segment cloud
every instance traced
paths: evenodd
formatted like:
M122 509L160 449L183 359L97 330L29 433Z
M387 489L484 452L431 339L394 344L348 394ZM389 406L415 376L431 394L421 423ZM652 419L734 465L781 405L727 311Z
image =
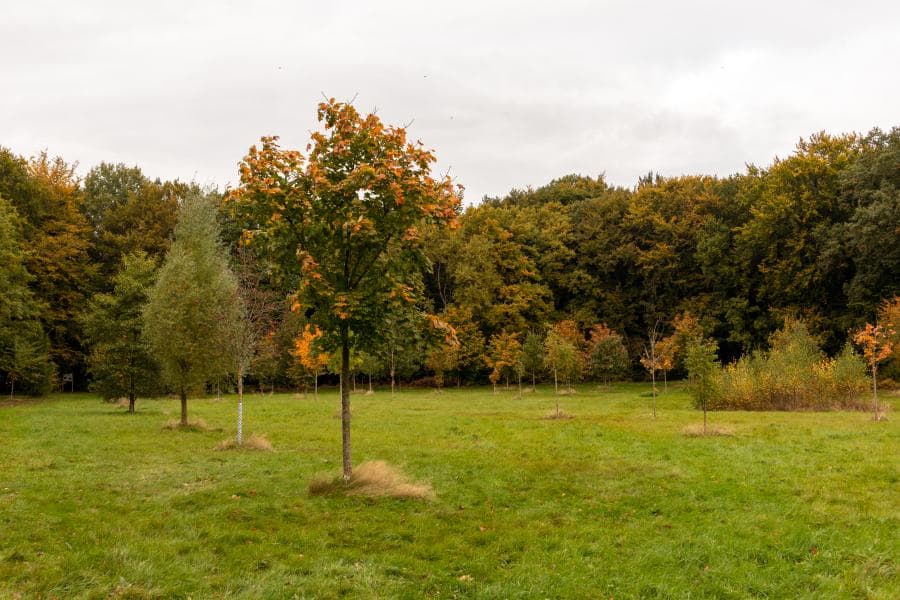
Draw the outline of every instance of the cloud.
M449 168L472 200L571 173L606 174L611 182L629 186L650 169L666 174L705 172L724 175L790 152L799 137L823 129L834 132L896 126L900 63L900 7L893 2L761 2L750 5L716 2L620 2L509 2L383 3L205 2L105 3L21 3L8 7L0 28L0 77L8 91L0 96L0 143L26 155L45 148L87 168L102 160L139 164L149 175L225 185L236 180L236 163L260 135L280 134L285 144L304 146L322 93L346 99L358 94L359 109L375 108L387 123L412 123L410 133L437 150L441 170Z

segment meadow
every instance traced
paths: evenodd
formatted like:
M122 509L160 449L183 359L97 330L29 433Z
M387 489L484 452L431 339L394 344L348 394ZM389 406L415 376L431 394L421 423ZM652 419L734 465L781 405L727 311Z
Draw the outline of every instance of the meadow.
M353 461L384 459L434 488L431 501L308 495L307 485L316 474L336 474L341 466L337 391L323 390L317 398L295 394L251 395L245 399L245 432L265 434L275 451L214 450L235 428L236 400L231 396L190 400L190 418L203 418L209 430L183 431L163 428L178 412L177 399L139 400L135 416L92 395L66 394L0 405L0 597L7 598L899 598L900 428L895 414L880 423L860 412L713 412L709 421L730 435L688 436L683 430L703 420L678 384L658 398L658 418L652 419L648 385L624 384L607 391L588 384L560 400L571 419L546 420L554 405L552 386L527 394L479 388L353 394Z

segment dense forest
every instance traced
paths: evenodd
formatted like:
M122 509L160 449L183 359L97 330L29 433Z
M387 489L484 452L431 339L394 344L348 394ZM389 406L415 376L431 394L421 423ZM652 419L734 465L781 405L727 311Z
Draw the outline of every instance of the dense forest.
M537 189L514 190L502 197L488 197L463 209L456 228L422 228L422 243L430 263L420 273L427 292L427 310L453 325L460 344L451 362L430 337L395 314L382 323L382 344L357 349L355 371L385 382L390 372L403 381L452 373L456 382L485 382L508 341L545 348L544 337L570 322L584 341L597 331L615 332L625 344L629 376L646 377L639 360L649 337L669 335L678 320L693 315L706 335L715 340L719 359L726 364L753 350L762 349L789 318L801 320L828 354L837 355L853 330L874 319L883 303L900 294L900 127L887 132L876 129L865 135L817 133L799 142L791 155L728 177L695 175L665 176L650 172L631 189L609 185L603 176L565 175ZM218 206L222 236L242 285L249 282L268 306L265 331L247 375L254 384L284 387L314 385L309 376L335 369L323 355L321 362L310 358L310 329L289 306L298 281L240 243L245 226L229 207L229 193L200 188L196 184L148 178L137 166L101 163L79 178L74 165L45 153L30 159L0 148L0 376L5 385L23 393L41 393L64 385L83 390L102 375L102 361L96 360L97 314L133 271L149 282L172 243L180 205L187 195L205 195ZM533 376L548 378L544 368Z

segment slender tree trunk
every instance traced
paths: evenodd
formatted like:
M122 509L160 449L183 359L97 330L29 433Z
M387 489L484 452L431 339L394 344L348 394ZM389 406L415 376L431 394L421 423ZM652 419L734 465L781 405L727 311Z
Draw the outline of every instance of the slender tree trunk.
M14 398L14 387L15 379L10 379L10 400L11 402Z
M129 413L134 414L135 412L135 407L136 397L133 391L129 393Z
M395 374L394 351L393 346L391 346L390 361L390 368L391 390L391 394L393 398L395 391Z
M536 380L535 373L536 372L532 371L532 389L535 390L536 388Z
M343 481L348 482L352 474L350 426L350 394L348 377L350 365L350 353L349 330L348 325L341 325L341 372L340 376L341 384L341 403L342 435Z
M243 367L239 365L237 376L238 406L237 435L237 444L242 446L243 412Z
M707 404L706 400L703 401L704 421L703 432L705 436L707 433Z
M187 400L186 391L183 385L180 388L181 417L180 423L182 427L187 427L188 423L187 410Z
M318 378L319 374L318 369L315 371L314 378L314 395L315 399L318 399Z
M374 393L372 383L372 377L370 373L368 376L368 386L369 392Z
M667 371L664 370L663 372L664 378L664 393L667 393Z
M657 415L656 412L656 397L655 374L655 370L651 370L652 388L652 395L653 399L652 402L653 418L655 419Z
M557 371L555 367L554 370L554 383L555 393L558 397L558 382Z
M520 372L518 375L518 393L520 400L522 397L522 378Z
M873 379L873 395L874 417L876 421L879 419L879 412L877 390L877 365L873 365L872 369Z

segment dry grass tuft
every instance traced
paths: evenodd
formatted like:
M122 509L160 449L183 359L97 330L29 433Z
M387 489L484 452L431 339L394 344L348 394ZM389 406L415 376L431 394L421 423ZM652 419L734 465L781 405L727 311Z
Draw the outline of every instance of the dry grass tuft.
M574 419L575 417L574 415L561 410L558 412L554 410L550 413L544 416L543 419L548 420L563 420Z
M704 432L702 424L692 424L685 426L682 430L682 434L688 437L719 436L732 436L736 433L734 427L723 425L708 425L705 434Z
M345 483L342 476L332 477L323 475L315 477L310 483L308 488L310 495L335 495L358 496L374 498L387 498L429 500L435 496L430 484L410 482L405 473L384 461L367 461L355 468L349 482Z
M577 393L577 389L570 387L569 388L565 388L561 389L558 391L558 395L573 395Z
M238 445L235 438L230 438L223 440L216 445L215 449L220 451L236 449L240 450L275 451L272 444L263 434L251 434L250 436L245 437L242 444Z
M169 419L163 428L170 430L197 431L210 431L211 429L204 419L200 418L195 420L190 420L186 426L182 426L179 419Z

